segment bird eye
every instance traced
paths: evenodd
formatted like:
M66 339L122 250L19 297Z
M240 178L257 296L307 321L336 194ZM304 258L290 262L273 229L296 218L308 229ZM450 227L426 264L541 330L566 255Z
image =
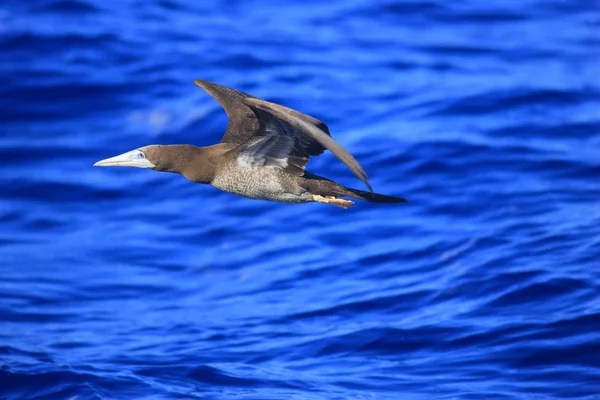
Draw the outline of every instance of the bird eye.
M140 151L137 155L138 160L139 159L143 159L145 158L145 154L141 152Z

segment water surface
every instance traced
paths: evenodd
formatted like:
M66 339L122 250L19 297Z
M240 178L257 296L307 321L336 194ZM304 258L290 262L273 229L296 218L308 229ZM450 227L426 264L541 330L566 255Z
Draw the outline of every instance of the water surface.
M45 0L27 2L13 0L0 4L0 161L0 399L598 399L600 391L600 183L600 85L598 79L599 15L593 1L332 1L307 3L173 0L151 1ZM327 121L334 137L361 161L378 192L407 197L408 205L358 204L347 210L321 204L287 205L249 200L191 183L179 176L136 169L91 168L95 161L151 143L215 144L226 126L226 116L215 101L191 82L196 78L212 80L297 109ZM329 153L310 161L309 170L358 188L362 185Z

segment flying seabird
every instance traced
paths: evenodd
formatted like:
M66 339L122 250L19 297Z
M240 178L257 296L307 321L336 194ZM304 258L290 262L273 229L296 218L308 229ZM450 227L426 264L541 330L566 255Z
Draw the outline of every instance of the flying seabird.
M347 197L377 203L404 203L406 199L373 193L365 171L352 155L333 139L326 124L316 118L277 104L265 101L238 90L203 80L194 80L195 84L210 94L224 109L228 116L228 125L220 143L212 146L200 147L189 145L151 145L142 147L117 156L96 162L93 166L126 166L178 173L193 182L207 184L227 192L250 198L286 203L321 202L347 208L355 203L340 197ZM329 150L341 161L369 188L369 192L350 188L304 170L310 156L319 156L325 149Z

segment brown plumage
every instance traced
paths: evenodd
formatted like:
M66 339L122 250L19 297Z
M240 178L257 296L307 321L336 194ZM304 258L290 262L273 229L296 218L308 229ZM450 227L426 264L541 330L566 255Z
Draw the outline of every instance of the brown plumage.
M220 143L212 146L200 147L189 145L150 145L96 163L95 166L130 166L179 173L194 182L208 184L223 190L249 198L291 203L319 202L332 204L346 208L354 203L340 198L347 197L378 203L398 203L407 201L402 198L373 193L365 171L352 155L333 139L326 124L317 119L289 108L262 100L241 91L203 80L194 80L195 84L205 90L222 105L230 120ZM305 171L305 167L310 157L322 154L327 148L339 159L369 188L369 192L349 188Z

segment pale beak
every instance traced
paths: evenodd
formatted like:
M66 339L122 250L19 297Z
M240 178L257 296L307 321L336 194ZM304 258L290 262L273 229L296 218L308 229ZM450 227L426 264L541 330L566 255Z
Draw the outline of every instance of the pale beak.
M133 150L126 153L111 158L105 159L97 162L92 166L124 166L142 168L153 168L156 166L146 159L144 153L139 150Z

